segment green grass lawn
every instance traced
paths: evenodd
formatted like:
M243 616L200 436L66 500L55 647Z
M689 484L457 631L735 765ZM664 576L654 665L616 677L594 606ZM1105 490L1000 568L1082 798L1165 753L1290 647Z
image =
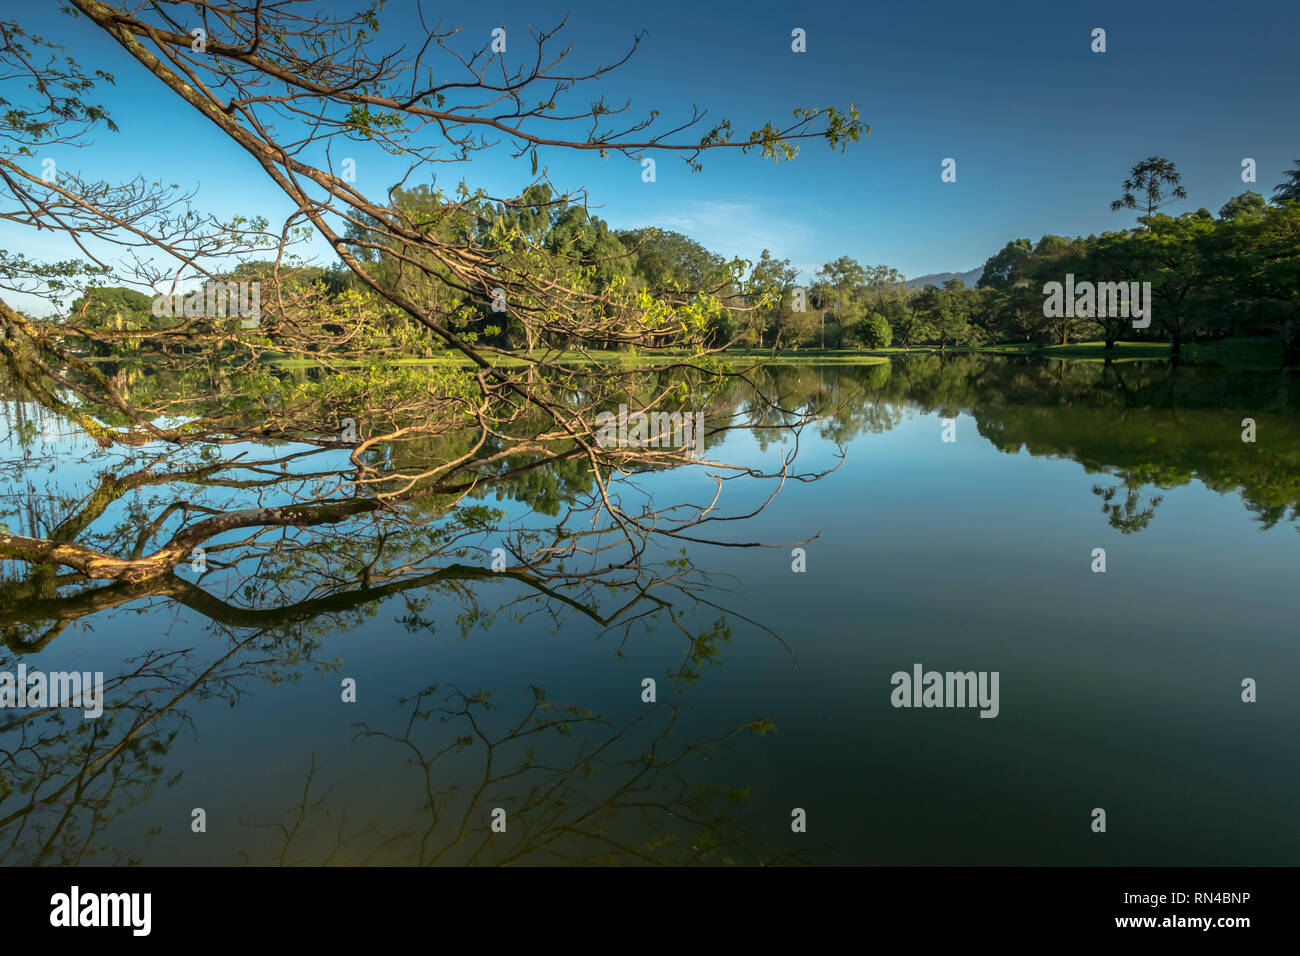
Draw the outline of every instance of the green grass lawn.
M789 351L774 355L768 350L728 350L715 356L733 363L791 364L815 361L819 364L845 364L868 365L881 364L888 361L886 354L856 350L805 350ZM566 352L547 356L553 362L578 364L588 362L643 367L669 364L690 359L694 353L683 351L662 350L639 352L596 350L582 352ZM445 364L470 365L470 359L456 353L446 353L433 358L394 359L386 363L395 366L411 366ZM281 368L312 367L318 364L314 360L297 358L269 358L267 362ZM500 366L511 367L526 365L525 357L521 354L509 356L485 356ZM369 364L361 360L344 360L333 362L341 368ZM542 358L543 352L534 352L534 358ZM924 349L891 351L929 351Z
M1108 351L1103 340L1062 345L1041 346L1031 343L1013 343L987 346L950 348L949 352L980 352L994 354L1025 355L1076 361L1112 361L1167 360L1170 354L1169 342L1119 342ZM1182 357L1187 360L1241 368L1277 369L1281 367L1284 351L1281 341L1276 339L1252 338L1248 339L1233 339L1201 344L1184 343ZM782 357L795 362L844 360L850 357L873 356L885 357L898 354L938 352L934 347L894 348L874 350L842 350L802 349L785 353ZM758 355L762 353L748 351L743 354Z
M1042 346L1030 343L1013 343L974 347L952 347L948 351L1032 356L1075 361L1145 361L1169 359L1170 347L1167 342L1119 342L1108 352L1102 340L1061 345ZM935 347L870 349L790 349L774 356L769 350L749 349L731 349L718 355L734 364L830 364L871 365L886 362L894 355L938 352ZM1278 339L1248 338L1198 344L1186 343L1183 348L1183 358L1190 361L1212 363L1236 368L1281 369L1284 349ZM643 367L669 364L690 359L692 353L681 351L628 351L590 350L586 352L566 352L548 357L553 361L576 364L588 362ZM445 353L433 358L391 359L387 364L412 366L446 364L469 365L469 359L456 353ZM266 358L267 363L286 368L316 366L316 361L297 358ZM490 356L497 365L512 367L526 365L525 356ZM370 363L359 360L340 360L334 363L340 367L359 366ZM97 358L96 361L120 361L116 358Z

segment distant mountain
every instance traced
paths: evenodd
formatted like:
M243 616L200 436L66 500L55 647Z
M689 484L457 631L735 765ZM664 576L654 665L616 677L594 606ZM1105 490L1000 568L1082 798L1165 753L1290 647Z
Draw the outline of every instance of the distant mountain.
M940 288L948 279L957 278L962 280L967 287L974 287L982 276L983 270L982 266L964 273L949 272L924 275L907 281L906 286L910 289L920 289L928 285L934 285Z

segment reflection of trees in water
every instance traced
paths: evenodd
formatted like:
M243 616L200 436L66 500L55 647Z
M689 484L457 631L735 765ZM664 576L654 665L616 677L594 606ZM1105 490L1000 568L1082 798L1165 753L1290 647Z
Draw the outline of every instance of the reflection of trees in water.
M745 620L709 596L712 586L686 556L686 547L722 542L731 547L763 546L735 534L772 499L745 513L723 514L718 504L724 484L735 479L764 480L774 496L787 479L815 480L825 472L796 473L786 452L773 472L721 464L695 500L660 500L650 476L681 462L675 450L608 451L609 461L568 453L551 437L545 451L480 431L394 425L393 442L347 449L330 440L307 444L248 440L123 448L82 442L69 451L82 472L65 473L58 453L18 435L25 457L3 472L10 502L39 498L50 505L0 538L6 568L28 568L0 584L0 627L12 651L45 649L70 623L148 599L167 601L233 627L336 629L373 614L384 599L400 597L406 608L400 622L411 630L434 626L430 602L450 597L463 630L488 621L494 612L478 601L479 585L510 585L505 608L522 616L561 610L582 615L602 630L642 628L651 616L663 617L688 643L679 675L695 673L731 635L728 619ZM729 377L727 395L712 391L714 420L735 428L791 435L834 408L826 398L801 393L777 406L770 397L790 398L738 374ZM621 377L621 382L644 397L660 394L673 377L659 369ZM179 402L185 383L153 381L152 390ZM43 487L32 486L33 460L42 462ZM509 420L528 431L524 415Z
M903 355L886 366L772 366L762 372L770 395L828 410L818 426L822 436L845 446L861 433L877 433L897 426L909 409L951 417L964 413L975 419L979 433L1001 451L1071 459L1090 472L1114 476L1117 484L1093 486L1109 525L1126 532L1147 528L1166 491L1199 480L1216 493L1240 493L1247 508L1265 527L1300 519L1300 397L1285 374L1146 362L1122 363L1044 361L1039 359L956 353ZM1258 425L1256 443L1241 442L1242 418L1253 418Z
M636 480L641 475L696 463L689 448L652 446L606 447L592 438L556 432L546 420L497 396L470 410L438 397L434 371L423 385L427 400L384 410L378 433L352 440L311 431L311 421L334 422L344 410L267 372L269 400L292 395L301 405L274 431L223 408L222 431L208 423L194 435L148 424L158 438L104 443L84 461L104 460L94 488L69 488L64 476L46 480L46 489L21 486L16 466L8 475L11 500L55 502L14 529L0 527L0 557L104 580L139 581L170 574L201 548L206 562L218 569L240 568L242 589L274 586L278 576L310 574L313 555L330 552L324 563L374 577L394 562L456 552L472 535L499 537L515 568L549 574L562 562L570 575L585 561L589 575L610 567L636 567L653 546L714 542L714 532L751 515L723 515L718 502L725 484L735 479L766 480L777 490L786 480L814 481L824 472L794 472L792 454L780 454L771 470L710 460L708 486L691 500L659 501ZM715 445L727 431L756 429L794 436L826 407L767 406L767 392L753 386L743 372L704 376L686 366L619 374L617 398L635 409L653 408L666 392L683 393L706 411L708 442ZM192 394L194 384L181 377L152 376L160 407L221 404L210 392ZM544 387L553 406L590 405L593 397L552 382ZM491 497L527 505L531 523L515 513L503 527L504 511L486 504ZM322 383L336 389L345 375L321 375ZM13 433L29 459L31 435ZM415 372L403 388L420 387ZM735 401L719 405L722 389ZM728 540L728 546L759 546Z
M204 597L183 585L189 579L219 602L248 609L316 601L349 591L383 588L442 569L445 585L490 565L494 547L504 548L516 581L543 581L555 594L624 572L617 586L650 595L656 589L635 572L657 543L671 546L718 539L743 524L746 515L721 516L714 500L657 503L643 476L673 466L646 460L599 480L586 459L479 449L480 472L470 482L433 488L411 487L409 463L456 459L469 437L419 435L382 453L376 447L365 453L377 461L361 468L337 449L256 443L85 453L100 470L90 487L69 487L55 454L9 464L8 511L18 516L29 573L5 584L0 613L43 601L50 607L89 577L160 578L174 597L194 607ZM801 428L814 421L824 439L844 445L858 435L895 428L908 409L974 416L981 434L1002 451L1068 458L1119 481L1098 488L1107 522L1132 531L1148 526L1163 491L1199 479L1216 491L1238 491L1265 526L1294 518L1300 505L1300 433L1297 400L1277 375L1149 364L1055 363L967 354L905 356L889 364L829 367L779 364L747 373L712 394L713 442L735 422L764 447L791 445L772 485L785 481ZM55 620L44 634L6 634L11 646L42 647L63 625ZM204 548L207 572L190 575L186 564L196 548ZM1258 443L1240 442L1241 418L1258 422ZM83 598L83 608L130 593L126 588ZM653 392L662 376L650 373L640 387ZM743 467L717 482L753 475Z
M314 755L301 801L284 823L268 825L278 841L271 863L385 863L603 862L750 863L789 859L770 850L735 818L749 790L698 780L699 768L723 746L776 729L761 719L693 744L682 740L676 706L648 704L638 717L618 727L583 707L557 704L532 687L522 712L487 693L432 686L414 696L405 725L389 731L361 727L358 738L388 745L384 758L394 768L407 767L412 808L428 818L420 828L351 826L346 808L329 807L329 792L318 795ZM22 713L0 725L0 859L9 864L128 863L139 860L145 846L124 847L112 824L127 811L149 800L157 786L173 787L181 778L168 763L173 741L198 716L194 705L221 699L236 707L258 679L278 683L296 678L303 666L328 667L310 657L315 644L257 631L208 661L189 650L155 650L139 656L105 683L103 717L83 721L80 711L51 708ZM150 829L147 839L189 838L187 819ZM489 814L498 805L508 811L507 835L491 833Z
M11 862L72 863L104 859L128 863L129 851L104 843L109 824L133 805L148 799L153 787L168 775L168 750L177 732L194 717L183 705L222 696L235 704L256 678L282 682L311 659L319 640L360 626L386 606L394 608L397 622L411 631L430 630L454 608L461 635L506 616L520 621L539 614L558 627L579 619L592 623L598 635L613 634L620 643L652 633L660 623L681 640L680 657L669 673L680 683L697 679L704 667L720 662L720 645L731 639L734 618L764 632L762 624L725 608L709 579L683 558L591 575L544 575L514 567L497 573L484 566L443 561L444 555L431 555L436 566L410 560L382 571L371 561L368 574L348 574L315 561L301 574L295 594L283 576L273 588L217 593L172 574L143 581L98 585L64 580L47 589L26 578L0 586L0 622L11 650L22 655L42 648L71 624L92 622L104 614L138 615L153 621L177 605L188 609L210 632L204 643L230 647L208 664L191 650L152 651L135 667L106 681L104 716L88 721L55 709L21 715L0 727L0 830ZM524 722L499 743L503 746L523 737L561 736L577 724L606 728L596 717L555 717L551 703L538 696ZM635 737L631 727L583 757L586 774L603 766L611 773L659 750L662 741L627 758L612 758L619 741ZM705 847L721 849L730 833L723 819L700 816ZM465 697L462 718L471 723L490 705L484 696ZM657 755L649 769L659 773L687 759L684 753L662 761ZM683 815L698 795L662 798ZM624 807L611 802L593 826ZM503 599L488 606L479 592L485 590ZM548 762L527 771L557 769ZM698 755L712 744L687 749ZM669 655L673 647L656 638Z
M214 699L228 700L232 707L247 693L246 682L259 677L282 680L308 660L308 648L276 642L269 646L261 634L237 642L213 660L199 661L192 650L153 650L124 662L124 670L104 680L104 713L97 719L83 719L80 709L46 708L17 713L0 724L0 862L10 865L126 864L139 860L139 852L107 837L113 821L150 798L156 785L174 786L181 776L169 770L168 757L177 735L193 721L192 705ZM154 827L149 836L157 836L164 828ZM185 827L179 820L173 830Z
M969 354L944 357L929 355L900 357L869 401L892 403L952 417L962 411L974 418L980 434L1001 451L1075 460L1088 472L1114 476L1114 486L1096 486L1107 522L1120 530L1137 531L1148 526L1166 491L1198 480L1217 493L1239 493L1246 507L1266 527L1300 518L1300 394L1290 387L1289 374L1154 363L1061 362ZM1257 442L1240 440L1244 417L1257 421ZM848 368L840 374L862 381L868 370ZM1141 491L1147 490L1147 504L1141 504Z
M1103 500L1102 509L1111 527L1124 533L1131 533L1145 529L1154 517L1156 509L1164 498L1160 495L1151 496L1147 507L1141 508L1141 488L1128 485L1116 485L1108 488L1095 484L1091 490ZM1125 492L1124 501L1115 502L1115 497L1122 487Z
M140 580L96 581L69 561L9 563L0 590L0 628L12 655L48 649L65 630L111 614L155 618L183 606L227 649L205 664L191 651L159 650L136 660L110 680L109 708L97 722L57 710L23 714L0 726L0 845L8 862L130 861L132 850L105 842L112 821L168 780L168 747L192 715L189 703L215 696L236 701L254 679L279 680L305 663L321 637L354 629L388 607L410 632L452 625L463 634L506 617L543 620L555 628L578 619L619 642L644 638L659 624L680 641L681 655L669 672L682 681L698 678L740 624L765 629L727 605L724 591L688 559L607 524L591 527L605 494L583 461L520 457L497 465L498 479L455 491L383 498L330 449L251 443L163 450L75 448L92 477L66 472L66 459L37 447L49 423L29 409L11 421L24 457L6 464L8 520L55 552L76 545L125 562L172 548L178 567ZM760 446L797 445L800 426L816 418L823 438L839 443L895 427L909 410L973 415L982 436L1004 452L1068 458L1115 481L1093 485L1107 522L1123 532L1147 528L1166 490L1198 479L1217 492L1239 492L1264 526L1295 519L1300 498L1300 431L1294 394L1276 376L1187 367L1050 363L957 355L905 357L885 366L771 366L715 394L714 421L739 417ZM772 856L736 831L719 808L732 793L689 785L685 767L720 741L670 749L676 712L660 705L620 729L584 713L576 717L537 696L519 722L490 730L477 722L491 702L475 694L434 697L431 691L415 700L406 730L368 732L365 739L406 752L427 784L426 830L350 829L311 787L283 832L284 862L380 860L506 862L517 859L758 861ZM669 545L693 543L692 528L731 528L705 504L695 506L687 527L668 520L677 503L656 506L650 475L671 465L639 461L623 478L646 528L665 521ZM448 790L435 772L494 754L484 788ZM485 808L501 805L510 813L509 840L494 839ZM427 443L412 454L421 462L457 450ZM1239 441L1243 416L1258 422L1258 443ZM187 562L195 545L205 548L206 570L193 571ZM447 740L428 740L422 729L459 726ZM552 745L580 739L591 748L566 753ZM307 834L329 820L336 828L329 840ZM496 546L508 555L502 571L491 569ZM400 472L407 460L400 446L388 458ZM531 757L522 744L545 740ZM636 761L655 755L645 774ZM248 524L225 520L254 512Z
M388 607L410 632L453 623L463 636L502 617L524 620L539 616L558 628L581 619L622 645L663 625L680 643L680 655L669 674L680 682L695 680L707 665L716 663L737 622L764 627L725 606L723 593L684 556L572 568L560 560L538 568L517 561L494 572L488 547L514 534L514 554L565 540L566 533L528 521L506 529L497 510L463 503L425 522L377 508L360 521L323 527L292 528L268 541L258 528L244 537L208 540L206 572L182 568L142 580L100 583L38 563L28 574L0 584L0 625L10 652L27 655L48 648L69 628L91 626L105 615L137 615L152 622L183 607L210 632L203 644L230 647L209 664L192 651L153 651L140 667L109 679L103 718L64 725L65 715L57 710L22 716L0 728L4 802L0 804L0 832L13 862L130 862L133 852L107 840L113 821L169 777L169 748L177 732L196 717L185 705L220 695L235 704L254 679L285 680L310 658L320 639L356 628ZM53 548L68 538L136 554L152 537L177 534L168 524L185 510L221 514L247 509L269 490L292 488L301 478L247 457L176 467L176 461L154 456L142 468L104 470L91 484L91 491L41 525ZM642 756L613 758L618 742L636 736L631 728L583 758L588 773L605 765L610 773ZM702 852L730 846L738 839L718 815L700 817ZM552 718L550 703L539 699L530 713L527 737L558 735L570 725ZM663 792L662 802L683 815L703 797ZM685 753L654 760L648 769L661 776L687 759ZM466 710L485 707L485 698L467 699ZM540 764L526 772L553 771L557 765ZM698 755L712 744L687 749Z
M143 581L93 585L72 574L46 580L42 574L0 585L0 629L11 652L39 652L70 625L119 608L123 614L155 616L183 606L220 631L255 628L269 639L289 641L320 638L352 630L377 614L390 601L397 601L395 622L410 632L433 631L453 621L448 609L455 608L454 623L463 637L504 617L518 623L539 616L556 629L572 619L587 621L600 637L611 635L623 646L635 634L652 632L659 624L680 640L681 656L671 675L680 680L694 680L706 665L718 662L722 644L731 641L736 623L776 638L770 628L727 604L727 591L683 556L659 562L644 561L635 568L608 567L593 574L559 571L549 574L509 567L494 572L489 565L449 561L445 550L402 561L398 567L349 567L346 554L334 565L321 559L338 553L325 541L317 548L277 553L272 574L270 556L257 563L258 574L269 577L265 583L237 577L238 587L224 586L224 595L172 574ZM288 569L281 563L292 554L310 555L311 562ZM474 550L457 544L455 556ZM386 537L375 546L393 545L394 537Z
M260 825L275 835L268 861L284 865L395 863L404 865L611 864L752 864L801 861L805 854L778 854L736 816L750 795L748 789L697 780L698 769L722 747L776 728L760 720L699 742L681 743L677 708L661 703L649 706L639 716L617 727L583 707L553 703L538 686L530 688L522 715L500 714L492 693L431 686L404 702L411 706L406 725L390 732L363 727L358 738L389 744L395 758L404 756L418 825L392 828L347 825L347 807L330 807L330 788L318 795L318 765L313 755L300 800L283 822ZM504 810L505 832L493 832L493 813ZM244 852L246 863L267 862Z
M467 483L424 487L410 481L408 464L461 458L473 436L418 434L382 453L370 448L359 463L338 449L252 442L114 451L73 446L97 474L89 481L66 478L59 453L33 454L30 435L59 422L36 406L7 405L25 457L6 466L8 508L23 532L19 560L5 561L9 579L0 586L0 625L12 650L44 648L69 622L148 596L160 596L236 626L270 626L329 613L365 615L384 597L402 593L408 628L429 627L428 596L437 593L462 602L467 627L491 613L475 602L473 585L507 558L500 577L543 597L542 608L566 605L601 625L636 619L628 604L657 612L696 586L690 567L650 556L717 539L754 545L735 533L754 515L721 515L713 500L657 502L647 475L672 467L672 461L637 460L599 480L587 459L478 448L479 472ZM840 444L894 427L908 410L973 415L981 435L1002 451L1071 459L1117 482L1095 485L1107 522L1124 531L1146 528L1166 491L1198 479L1217 492L1238 491L1265 526L1296 518L1300 502L1300 410L1285 377L1182 366L1054 362L959 354L904 356L889 364L831 367L776 365L750 371L712 393L713 442L734 422L764 447L789 444L771 487L796 476L788 470L802 428L814 421L823 438ZM664 386L664 372L626 380L649 394ZM1256 419L1259 442L1240 442L1240 420ZM715 483L754 476L743 466ZM201 547L204 568L191 572L188 562ZM86 578L121 577L105 587Z

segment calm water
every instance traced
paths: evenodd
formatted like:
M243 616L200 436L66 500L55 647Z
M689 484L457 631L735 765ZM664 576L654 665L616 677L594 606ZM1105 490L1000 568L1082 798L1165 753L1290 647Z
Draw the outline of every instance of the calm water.
M619 617L628 588L599 596L600 621L555 601L539 602L512 580L445 580L382 597L331 602L328 586L304 595L268 571L257 594L139 594L100 582L77 604L75 581L33 589L27 566L5 565L3 670L103 670L111 684L100 720L8 710L0 748L0 842L6 863L238 864L242 863L761 862L900 864L1300 864L1300 702L1296 623L1300 600L1300 388L1276 373L1128 364L1112 368L970 356L896 360L892 366L773 368L774 382L801 402L844 402L842 412L802 434L800 467L841 467L816 483L790 482L764 513L719 533L780 548L687 548L706 580ZM15 531L52 526L61 508L89 493L116 461L9 404L7 524ZM891 707L892 674L924 669L999 673L999 710ZM132 514L153 514L176 496L143 487L113 502L96 526L124 541ZM708 457L769 467L788 443L735 432ZM691 469L642 477L657 496L711 494L708 476ZM744 512L770 494L770 484L732 482L723 501L730 514ZM806 542L806 572L793 572L791 547ZM1257 703L1242 702L1243 679L1257 680ZM1256 420L1257 442L1242 442L1242 418ZM1091 832L1093 808L1106 810L1106 833ZM656 679L657 703L642 701L643 678ZM794 809L806 811L807 833L791 832ZM356 702L342 701L343 679L356 680ZM206 812L206 833L191 830L194 809ZM505 833L490 831L495 809L505 811ZM1096 548L1105 549L1106 573L1092 572ZM522 503L489 502L521 516Z

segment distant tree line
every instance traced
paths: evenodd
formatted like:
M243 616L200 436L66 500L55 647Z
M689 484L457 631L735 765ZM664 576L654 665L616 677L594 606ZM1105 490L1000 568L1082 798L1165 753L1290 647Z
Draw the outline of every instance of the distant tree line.
M620 296L655 295L693 310L713 347L865 349L974 346L1016 342L1059 344L1098 339L1111 349L1120 341L1168 341L1176 355L1187 340L1263 335L1283 341L1287 365L1300 364L1300 159L1268 202L1256 191L1242 192L1214 214L1203 208L1174 217L1158 211L1167 201L1187 197L1173 162L1153 156L1136 165L1111 208L1141 211L1137 227L1085 237L1046 236L1011 240L985 262L976 288L957 279L912 290L899 270L842 256L822 266L805 286L792 263L763 250L757 262L724 259L682 233L650 228L615 230L580 204L539 184L511 204L460 194L454 203L431 187L394 190L391 204L413 228L453 249L480 249L508 268L533 272L559 261L572 273L553 280L591 289L594 309L615 289ZM383 280L439 310L468 340L503 350L618 347L618 343L551 334L542 342L509 313L493 307L489 291L458 280L458 263L450 254L443 262L425 238L419 248L399 249L378 242L366 250L367 217L358 211L348 234ZM1129 315L1045 315L1044 286L1070 275L1078 282L1150 282L1153 321L1137 329ZM74 315L110 327L157 327L146 296L123 288L98 288L72 303ZM300 283L315 283L330 296L366 294L347 270L316 268L292 271ZM239 277L255 275L270 264L251 263L236 270Z

